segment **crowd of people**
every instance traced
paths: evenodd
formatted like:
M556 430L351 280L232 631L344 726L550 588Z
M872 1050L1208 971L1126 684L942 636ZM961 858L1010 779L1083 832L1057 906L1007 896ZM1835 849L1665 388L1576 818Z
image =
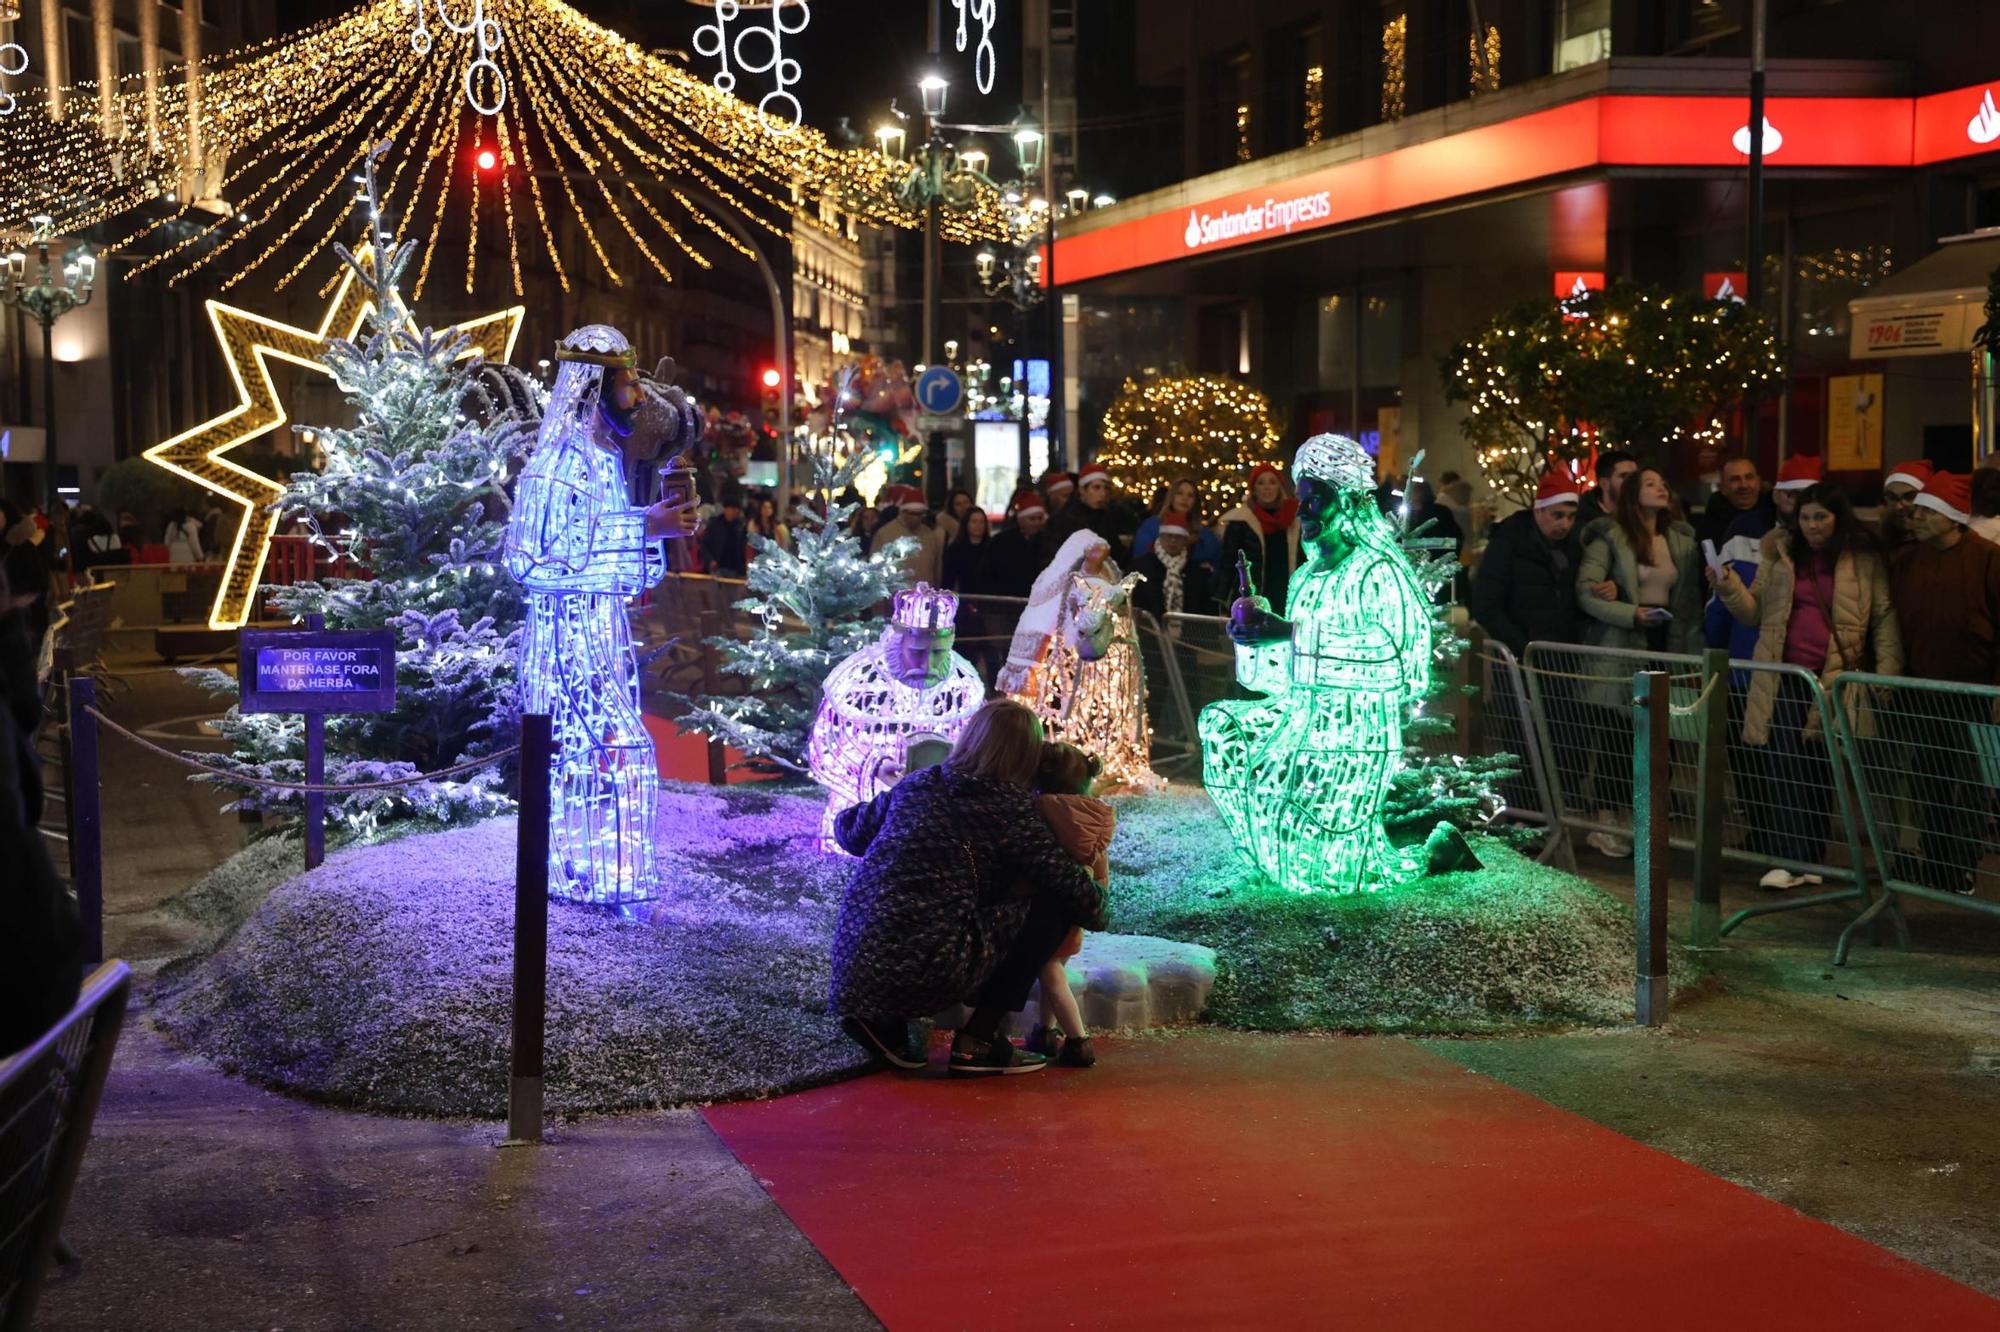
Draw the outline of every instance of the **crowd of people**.
M1883 479L1880 521L1863 522L1844 488L1826 480L1817 457L1789 457L1769 488L1748 456L1722 460L1716 492L1692 523L1662 473L1619 451L1600 455L1592 488L1553 469L1543 476L1533 506L1496 524L1472 578L1468 610L1485 632L1520 656L1530 643L1582 644L1677 655L1724 647L1735 660L1803 668L1828 688L1840 673L1858 671L1982 685L2000 684L2000 493L2000 469L1948 475L1922 462L1899 464ZM1833 784L1819 706L1800 673L1752 668L1734 671L1729 678L1732 774L1751 829L1749 851L1778 862L1763 878L1767 887L1788 889L1806 878L1793 867L1824 863ZM1977 774L1966 770L1965 718L1953 722L1946 693L1912 691L1881 718L1857 705L1853 732L1926 750L1913 772L1922 843L1899 874L1942 891L1971 892L1988 827L1976 812L1992 803ZM1631 732L1621 683L1551 677L1544 682L1549 713L1570 718L1601 710L1588 735L1599 750L1594 797L1601 823L1630 808ZM1583 726L1556 724L1551 738L1565 802L1579 808L1588 756L1578 753ZM1585 839L1605 855L1631 855L1628 839L1600 830Z

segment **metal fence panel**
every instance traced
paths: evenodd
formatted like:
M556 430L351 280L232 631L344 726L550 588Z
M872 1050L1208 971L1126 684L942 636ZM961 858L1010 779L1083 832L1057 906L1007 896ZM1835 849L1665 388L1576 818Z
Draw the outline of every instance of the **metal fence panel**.
M1893 906L1894 894L1907 894L1991 915L2000 913L2000 844L1995 844L2000 816L2000 687L1856 673L1841 674L1833 685L1833 703L1885 895L1842 934L1842 953L1852 932Z

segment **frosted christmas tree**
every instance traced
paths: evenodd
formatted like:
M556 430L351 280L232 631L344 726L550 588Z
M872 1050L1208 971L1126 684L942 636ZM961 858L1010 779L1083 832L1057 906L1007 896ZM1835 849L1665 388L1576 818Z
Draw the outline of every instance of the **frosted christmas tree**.
M316 546L371 575L274 588L270 599L291 620L317 613L327 629L393 628L398 632L397 706L391 713L329 716L327 723L327 781L338 784L398 777L457 765L510 744L516 728L515 667L522 614L519 590L497 560L509 503L505 486L534 440L540 414L539 393L524 375L470 356L463 333L416 328L399 288L417 242L398 243L383 229L374 168L385 144L363 166L370 239L359 255L338 244L335 251L372 295L362 339L332 341L322 359L355 411L354 425L314 427L324 469L293 474L280 504L303 522ZM412 818L438 824L462 822L512 807L503 785L512 779L495 764L454 778L329 800L328 814L354 831L368 831L386 820ZM240 715L234 708L217 725L233 753L201 760L267 779L304 780L301 719L289 714ZM206 778L241 794L230 807L296 815L303 806L298 794L238 786ZM218 669L186 672L218 693L235 694L236 680Z
M748 596L736 605L759 616L761 622L753 639L709 639L721 651L723 672L746 680L746 693L697 698L679 724L733 746L759 762L800 773L806 772L809 737L825 680L836 665L874 641L882 630L876 609L906 583L902 561L914 543L905 537L892 541L870 558L847 526L856 505L834 500L875 457L861 448L836 466L828 452L812 453L817 504L795 524L793 552L753 534L754 555L747 572Z

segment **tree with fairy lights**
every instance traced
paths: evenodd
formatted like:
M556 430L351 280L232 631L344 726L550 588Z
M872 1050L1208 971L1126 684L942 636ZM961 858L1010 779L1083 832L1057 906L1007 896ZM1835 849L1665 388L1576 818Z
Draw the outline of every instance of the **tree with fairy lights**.
M1783 366L1776 331L1763 313L1738 302L1701 300L1627 282L1575 298L1529 300L1495 317L1445 355L1440 366L1447 401L1467 404L1460 430L1473 445L1489 482L1500 494L1528 505L1546 459L1555 459L1586 475L1591 454L1600 446L1619 446L1660 464L1673 448L1720 444L1726 432L1725 420L1742 400L1779 382Z
M304 523L317 548L367 572L365 577L336 577L274 589L270 600L292 621L319 614L327 629L393 628L398 634L396 708L381 714L330 715L326 720L327 780L337 784L387 779L454 766L506 745L516 729L515 668L522 615L519 589L498 562L510 475L533 443L541 409L537 392L525 375L466 356L465 335L416 328L399 289L417 242L398 244L382 227L374 167L386 144L366 158L364 180L373 233L361 255L336 244L340 257L372 294L364 338L332 341L322 358L355 412L353 425L313 427L324 467L292 476L279 504ZM493 764L457 777L331 799L327 811L352 831L367 832L387 821L462 822L512 807L505 787L511 776ZM195 756L252 777L296 781L304 779L303 726L294 714L241 714L233 707L217 725L231 752ZM300 795L203 778L237 794L230 808L296 815L303 808ZM234 677L212 669L185 672L218 694L235 695Z
M1105 416L1102 427L1104 444L1097 457L1123 492L1145 503L1157 489L1183 477L1194 477L1212 503L1224 508L1237 497L1251 468L1262 462L1282 466L1279 428L1268 399L1257 391L1229 378L1202 375L1159 377L1141 385L1128 378Z
M717 637L707 641L721 652L723 672L745 680L744 693L680 700L691 707L679 725L732 745L758 764L805 774L810 734L824 683L834 667L881 635L878 608L907 582L903 562L915 542L897 537L870 557L847 524L857 506L834 498L848 491L858 473L877 462L872 448L848 449L838 464L834 457L843 447L835 435L811 451L815 501L794 527L792 551L753 533L754 554L747 571L748 596L735 605L760 619L752 639ZM835 393L848 391L845 374Z

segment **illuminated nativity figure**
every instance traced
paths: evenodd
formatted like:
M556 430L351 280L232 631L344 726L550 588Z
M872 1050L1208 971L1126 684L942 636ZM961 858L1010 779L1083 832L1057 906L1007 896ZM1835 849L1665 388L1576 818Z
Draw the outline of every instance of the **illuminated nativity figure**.
M1248 584L1230 615L1239 683L1264 698L1212 702L1199 715L1205 785L1240 847L1272 881L1294 892L1376 890L1410 882L1464 847L1446 827L1429 844L1399 849L1386 834L1381 813L1393 779L1404 759L1403 725L1406 706L1424 693L1432 660L1432 621L1426 591L1375 497L1374 462L1360 444L1341 436L1319 434L1302 445L1294 463L1304 561L1288 581L1288 619L1277 617Z
M951 592L922 583L896 592L890 621L880 639L846 658L828 675L808 745L809 775L829 793L820 839L823 850L838 851L832 824L839 811L872 800L914 769L941 760L984 698L984 684L971 665L954 651L958 598Z
M520 709L551 714L555 751L551 783L550 892L583 901L613 906L646 899L655 890L652 843L658 777L653 747L639 710L639 677L626 610L630 599L656 585L666 570L664 538L685 536L693 521L693 487L673 484L686 473L667 473L667 496L635 506L627 473L647 470L663 449L682 450L698 442L701 420L679 391L642 381L630 343L614 328L592 324L574 331L558 345L559 367L534 451L520 479L505 538L507 568L528 594L520 664Z
M1146 689L1130 601L1131 592L1142 576L1120 574L1104 538L1087 529L1073 533L1034 584L995 686L1038 713L1049 740L1066 742L1098 758L1102 766L1101 789L1156 790L1166 784L1150 767L1151 732L1146 707Z

